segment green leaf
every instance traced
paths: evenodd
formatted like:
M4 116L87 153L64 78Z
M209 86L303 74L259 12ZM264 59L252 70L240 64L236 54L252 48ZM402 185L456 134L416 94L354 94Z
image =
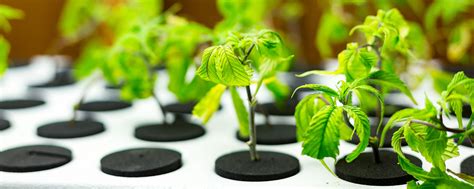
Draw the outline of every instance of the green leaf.
M202 79L229 86L246 86L250 85L250 81L252 74L250 66L242 64L238 58L234 53L231 47L227 46L215 46L205 49L202 60L202 64L198 69L197 73Z
M347 45L346 50L342 51L338 56L339 66L337 72L344 72L347 81L352 81L359 78L364 78L368 76L371 70L375 65L378 59L377 55L372 51L368 51L367 48L359 48L358 43L351 43Z
M339 96L337 92L332 89L331 88L324 85L318 84L307 84L300 86L295 89L292 96L300 89L305 89L303 88L311 89L315 91L320 92L324 94L328 95L332 97L337 97Z
M347 162L351 162L356 159L359 155L361 153L362 153L369 144L370 132L370 123L368 118L366 114L358 107L350 106L346 105L342 107L346 111L349 117L351 117L354 121L354 128L360 140L360 141L356 149L347 156L346 159Z
M399 90L406 95L416 104L418 104L417 103L412 94L410 90L403 81L400 80L397 75L383 71L380 70L372 73L368 76L369 82L380 85L385 87L394 88Z
M109 60L107 60L108 52L108 48L106 47L102 44L97 41L93 40L87 43L83 50L78 58L75 63L74 75L77 80L80 80L85 78L89 76L97 70L104 64Z
M219 108L221 96L225 91L227 87L225 85L221 85L217 84L219 85L214 86L196 105L193 110L193 115L202 120L204 124L208 122L208 121L217 110Z
M4 74L8 67L8 55L10 50L10 46L8 42L5 38L1 37L0 38L0 76L2 76Z
M403 135L405 127L406 126L404 126L395 131L394 134L392 136L391 146L392 145L394 151L400 156L404 158L406 158L405 157L402 151L401 147ZM409 122L406 123L409 124Z
M316 98L317 100L319 94L310 94L312 95L305 96L298 104L295 109L295 118L297 130L297 135L298 141L303 141L304 139L303 137L306 132L307 128L309 128L312 119L317 112L317 105Z
M249 135L249 115L243 101L237 91L235 87L229 87L232 99L233 105L234 103L234 107L239 123L239 132L240 136L244 137L248 137Z
M302 154L321 160L326 157L330 157L335 159L339 153L339 134L338 125L343 124L342 119L342 109L338 107L334 106L326 106L314 115L311 120L309 128L307 128L304 137L303 146L303 150Z
M385 106L384 99L377 89L373 88L372 86L366 85L360 85L353 88L356 90L363 90L369 92L377 97L378 101L379 101L380 111L380 117L384 117L385 110ZM380 119L379 122L377 132L378 133L380 128L381 128L383 121L383 119Z
M297 74L296 77L305 77L311 75L335 75L342 74L343 72L343 70L328 71L326 70L311 70L313 71L308 71L301 74Z

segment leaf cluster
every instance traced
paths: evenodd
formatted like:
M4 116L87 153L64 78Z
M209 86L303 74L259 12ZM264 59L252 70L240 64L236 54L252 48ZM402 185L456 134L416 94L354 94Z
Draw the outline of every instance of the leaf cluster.
M206 99L219 99L222 94L213 92L214 88L221 88L223 86L230 89L232 99L239 121L240 129L242 136L248 136L248 112L245 108L243 101L237 91L236 87L246 87L256 83L256 90L252 95L254 100L259 90L262 85L267 85L268 88L279 90L281 85L275 78L278 71L284 69L291 60L293 56L288 56L286 49L278 33L267 29L246 33L232 32L227 34L225 42L206 48L203 53L201 64L197 71L197 75L203 79L218 84L201 99L194 109L193 114L205 122L213 115L215 108L209 108L206 111L206 107L218 107L220 100L211 101ZM254 76L258 76L255 82ZM257 102L249 102L254 104Z
M392 138L392 146L399 156L399 160L400 164L405 171L423 183L410 182L408 186L414 188L421 188L431 186L441 187L444 186L458 186L455 188L472 188L474 184L473 180L469 176L460 174L454 174L465 181L460 181L447 173L451 171L446 168L445 161L451 158L459 156L458 146L466 137L472 140L474 139L474 131L472 128L473 115L465 126L463 123L462 117L462 104L466 103L471 105L471 109L473 109L474 80L465 76L461 71L454 76L446 90L442 92L442 96L438 103L441 110L437 110L433 104L426 98L425 108L421 109L414 109L414 108L402 110L393 115L388 122L385 128L382 137L396 123L404 123L402 127L395 132ZM401 147L401 141L404 139L412 150L419 153L429 162L433 165L433 168L428 172L410 162L403 154ZM453 129L444 125L443 117L449 118L453 110L458 121L459 129ZM449 136L448 132L452 132L456 134ZM454 143L454 138L458 140L458 144Z

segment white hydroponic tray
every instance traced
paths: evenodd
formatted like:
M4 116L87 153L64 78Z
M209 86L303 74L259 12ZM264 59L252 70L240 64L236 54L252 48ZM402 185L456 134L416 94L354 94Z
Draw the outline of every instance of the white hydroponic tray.
M134 102L132 108L111 112L94 114L98 120L104 123L106 127L106 131L97 135L75 139L49 139L38 137L35 129L42 124L69 119L72 114L72 105L77 102L81 90L87 81L83 81L75 85L51 89L27 90L27 85L47 80L53 70L51 59L44 57L35 58L32 65L26 67L11 69L0 82L0 98L6 98L27 95L41 96L47 102L45 105L29 109L5 111L5 114L12 123L12 127L0 132L0 151L15 147L36 144L51 144L65 147L73 151L73 160L67 164L57 168L38 172L20 173L0 172L0 188L133 188L183 189L210 188L273 188L383 188L379 186L369 186L350 183L333 176L317 160L301 155L301 143L272 146L258 145L258 150L268 150L287 153L296 157L300 160L301 170L298 174L289 178L274 181L262 182L245 182L226 179L214 174L214 162L220 155L240 150L248 150L247 146L235 138L237 124L229 94L224 94L223 110L218 112L206 127L206 134L200 138L179 142L148 142L139 140L133 137L134 128L141 123L156 122L162 120L161 114L151 99L141 100ZM106 174L100 171L100 159L110 153L126 149L140 147L160 147L172 149L182 152L183 166L176 171L164 175L136 178L117 177ZM166 89L167 78L165 72L159 72L158 93L161 100L165 104L174 101L173 97ZM434 102L439 96L430 89L429 81L425 81L422 88L414 92L419 104L423 107L425 92ZM461 156L448 161L448 168L458 172L460 162L469 156L474 155L474 150L461 146L460 150ZM87 99L105 97L104 83L97 83ZM341 141L340 158L352 151L355 146ZM333 86L342 77L326 77L319 81ZM260 101L269 101L271 98L268 92L263 91L259 97ZM284 122L294 122L293 117L287 118L271 118L275 121ZM396 97L400 103L409 103L406 97ZM384 187L385 188L406 188L404 185ZM262 116L257 115L257 123L263 121ZM424 168L429 169L429 164L423 160ZM332 159L328 159L328 166L333 167ZM411 153L408 148L404 147L406 153Z

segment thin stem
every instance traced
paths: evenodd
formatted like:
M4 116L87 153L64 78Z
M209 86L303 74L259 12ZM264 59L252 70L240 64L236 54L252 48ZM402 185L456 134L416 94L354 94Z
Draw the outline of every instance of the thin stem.
M162 113L163 119L163 124L166 125L168 124L166 117L167 113L165 109L161 103L158 97L155 92L152 92L152 96L155 102L159 108L161 113Z
M251 91L250 86L246 86L246 90L249 104L249 122L250 120L249 127L250 133L249 137L249 141L247 143L250 149L250 154L252 162L253 161L257 161L260 159L259 158L256 147L256 141L257 133L255 123L255 105L253 97Z
M249 140L247 143L250 149L250 156L252 161L257 161L259 160L259 156L257 152L256 145L257 135L255 121L255 107L257 103L255 96L253 95L251 91L250 86L246 86L246 91L248 100L249 110L249 129L250 131ZM249 48L245 55L243 59L240 60L242 64L247 65L246 61L250 55L255 45L256 44L252 44Z
M375 163L381 163L381 161L379 149L377 143L378 142L371 142L369 143L373 151L373 154Z
M98 74L95 78L91 79L92 80L88 83L87 84L82 92L80 97L78 103L76 103L73 107L73 115L70 121L71 126L75 126L75 121L77 120L77 116L79 108L84 102L86 96L88 92L93 85L100 77Z
M411 123L415 123L424 125L430 127L431 127L438 130L451 132L454 133L463 133L467 130L461 129L455 129L446 127L444 124L439 124L442 126L440 127L439 127L431 123L420 120L412 119L414 120L410 120Z

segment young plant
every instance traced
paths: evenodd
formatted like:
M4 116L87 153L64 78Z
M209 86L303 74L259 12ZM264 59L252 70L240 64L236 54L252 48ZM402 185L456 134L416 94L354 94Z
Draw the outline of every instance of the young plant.
M194 115L202 120L205 124L217 109L222 95L226 89L230 90L236 113L239 121L240 133L243 136L249 136L248 144L250 149L251 160L257 161L259 158L256 148L255 108L257 103L256 96L265 80L266 79L274 76L279 65L289 60L292 56L288 57L284 56L283 51L284 46L279 35L275 32L268 30L261 30L250 33L241 33L235 32L229 33L226 39L223 43L209 47L204 52L202 59L202 64L196 73L205 80L217 83L195 107L193 111ZM237 91L237 87L245 87L247 96L248 110L246 110L242 100ZM254 71L260 76L253 82ZM256 87L253 93L250 86L255 83Z
M297 105L295 115L300 140L303 141L303 154L319 159L325 167L329 169L323 160L327 157L336 158L339 153L339 139L347 140L352 138L352 133L356 133L360 140L356 149L345 158L348 163L354 161L365 149L369 144L372 148L372 153L376 164L385 161L379 157L379 142L383 144L379 137L380 132L383 127L383 121L385 105L384 94L388 89L395 89L399 90L415 102L414 98L408 88L391 69L387 69L393 62L389 61L392 53L408 54L409 52L405 39L407 33L409 29L402 17L397 10L393 9L388 11L379 11L377 16L368 16L363 25L356 26L352 31L359 30L363 31L367 39L368 44L349 43L346 49L338 55L339 66L336 71L310 71L299 75L304 76L312 74L344 74L345 80L338 82L337 91L325 85L315 84L309 84L301 86L296 89L307 88L315 90L317 94L307 96ZM377 98L378 105L376 109L378 125L375 133L371 133L371 127L368 117L361 107L369 103L371 94ZM359 105L354 105L352 99L355 94L359 100Z
M392 128L395 123L403 123L403 126L396 131L392 139L392 144L393 148L398 155L399 162L403 170L421 182L412 181L408 183L408 188L420 188L431 187L436 188L446 186L457 188L474 188L474 177L464 174L457 174L450 170L446 166L446 160L459 156L458 145L467 137L473 144L474 140L474 129L472 126L474 118L474 114L471 114L469 121L464 125L462 118L462 103L470 104L471 110L474 109L474 80L465 76L463 72L458 72L451 81L438 102L439 110L426 98L424 109L405 109L400 111L393 115L387 124L382 135L383 138L388 129ZM401 144L403 138L408 144L410 149L421 154L433 166L429 172L413 164L405 156L402 151ZM458 128L446 126L443 117L449 117L452 111L454 111L458 124ZM458 139L458 144L455 143L453 139ZM450 137L447 133L453 133ZM457 178L451 176L456 174Z

